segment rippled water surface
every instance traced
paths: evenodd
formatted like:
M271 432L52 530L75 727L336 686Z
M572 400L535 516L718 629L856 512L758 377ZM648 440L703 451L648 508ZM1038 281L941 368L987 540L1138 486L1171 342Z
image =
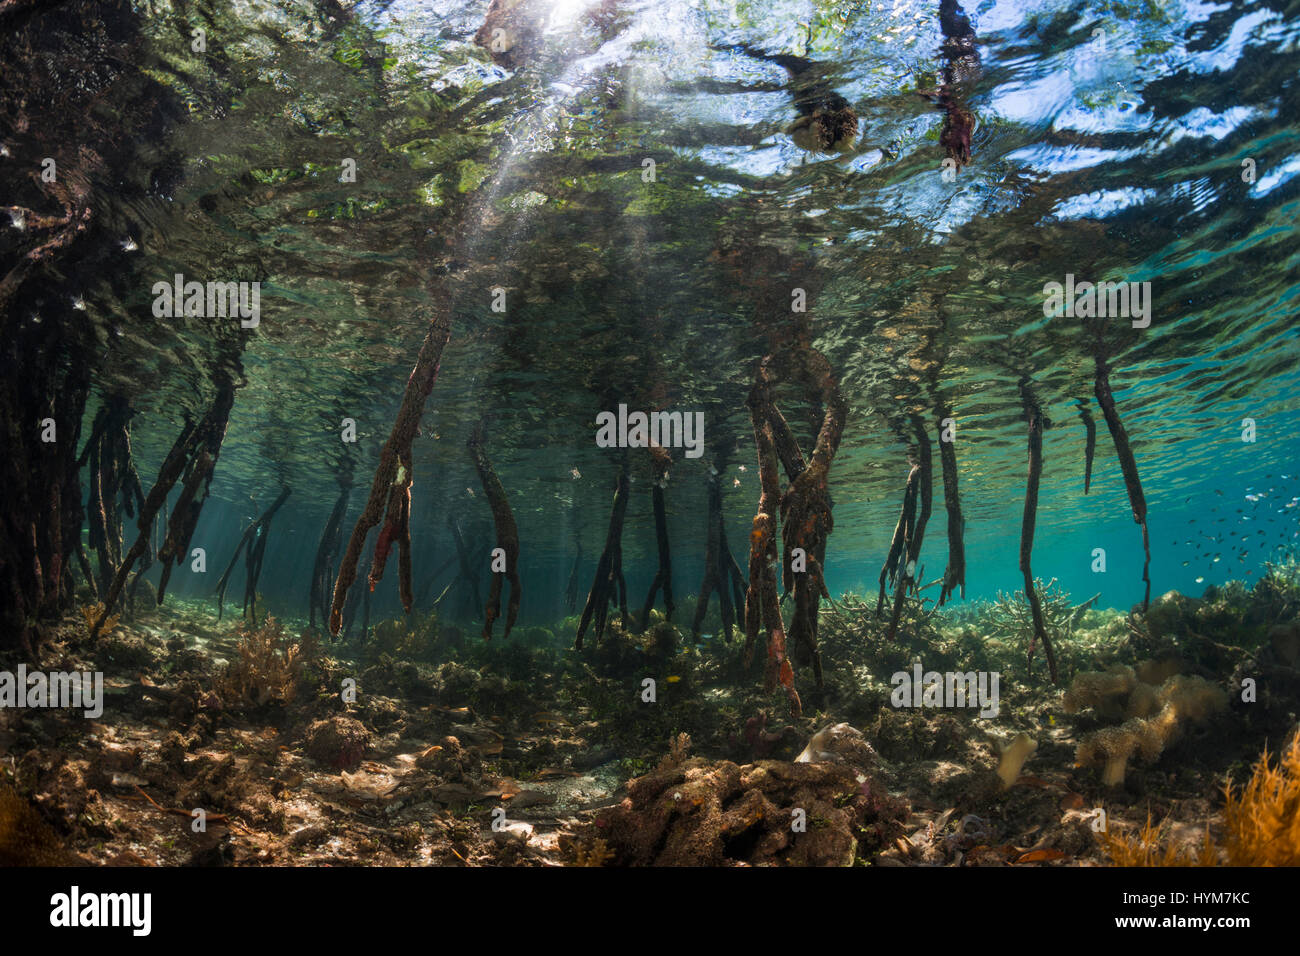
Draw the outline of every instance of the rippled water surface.
M935 2L562 1L522 5L544 15L523 62L499 64L475 40L488 4L408 1L335 8L331 3L136 4L143 27L131 67L175 96L179 117L160 134L138 131L174 173L138 200L98 194L124 245L114 279L80 291L102 334L97 397L123 391L136 407L135 454L147 479L161 462L187 409L199 408L221 331L211 319L155 319L151 286L174 276L262 282L262 323L245 337L244 377L198 535L223 562L245 524L287 484L295 491L276 525L261 586L272 600L301 609L316 543L346 467L357 476L348 525L360 507L427 325L435 311L450 306L453 333L415 445L412 523L417 587L448 554L447 514L488 538L490 516L464 442L480 418L521 528L528 619L555 617L577 540L592 567L605 534L619 454L595 446L596 415L619 404L705 413L705 455L675 462L667 496L680 593L699 582L708 468L721 472L728 529L741 564L759 488L746 396L760 359L805 329L838 375L850 412L830 477L836 525L826 553L830 591L873 589L898 516L916 415L937 440L942 408L951 409L967 527L968 597L1015 589L1027 451L1021 382L1035 393L1047 419L1034 572L1119 607L1142 599L1142 551L1114 448L1093 398L1095 351L1103 348L1150 507L1153 593L1257 574L1263 560L1296 539L1300 468L1297 410L1297 212L1300 205L1300 3L989 1L968 6L977 49L952 86L976 119L969 166L944 166L943 112L922 94L940 84L942 31ZM846 153L807 152L792 139L799 80L766 54L799 55L856 110L860 136ZM1044 285L1067 278L1151 283L1150 325L1043 315ZM639 453L624 544L630 589L639 598L655 569L649 458ZM926 581L942 574L948 544L936 445L936 502L922 554ZM777 398L808 448L819 412L792 388ZM1091 491L1085 497L1083 399L1100 426ZM789 312L793 288L806 290L808 313ZM395 584L384 580L375 599L396 608ZM340 440L343 418L357 422L357 444ZM183 568L178 589L209 592ZM775 295L786 325L761 314ZM1106 574L1093 573L1095 548L1108 553ZM205 30L206 52L192 50L192 29Z

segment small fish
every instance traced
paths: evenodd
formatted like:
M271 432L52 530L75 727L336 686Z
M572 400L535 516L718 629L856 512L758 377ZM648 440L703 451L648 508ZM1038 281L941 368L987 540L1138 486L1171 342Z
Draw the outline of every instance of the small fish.
M472 498L476 497L475 493L472 488L467 486L465 490L466 490L470 497Z
M672 675L665 678L666 682L670 684L680 682L682 678L677 675Z
M575 480L581 479L582 476L581 473L577 467L570 468L570 472L571 477Z
M741 472L745 472L747 470L745 464L744 466L743 464L738 466L738 470Z
M1205 578L1203 576L1199 576L1195 579L1195 583L1200 584L1204 582Z
M733 478L733 487L741 487L741 482L739 478Z

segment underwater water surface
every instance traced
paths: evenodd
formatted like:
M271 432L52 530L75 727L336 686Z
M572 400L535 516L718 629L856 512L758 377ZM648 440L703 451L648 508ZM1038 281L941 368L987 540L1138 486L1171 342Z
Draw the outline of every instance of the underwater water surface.
M1257 2L689 0L307 0L0 4L0 161L10 226L0 238L8 495L0 583L9 599L0 651L105 674L121 735L162 756L119 766L89 750L87 786L111 795L127 780L166 807L201 802L265 836L136 854L160 864L367 861L361 825L331 851L290 795L301 786L391 808L381 863L856 863L860 865L1124 862L1123 851L1087 837L1086 813L1105 804L1136 828L1147 814L1223 828L1222 778L1285 746L1295 721L1300 565L1300 5ZM790 844L723 827L713 856L681 858L618 836L645 824L603 816L642 781L708 761L876 766L842 844ZM906 711L889 692L913 665L1001 677L994 718ZM35 770L12 781L82 862L108 862L126 832L95 820ZM264 726L294 762L242 768L248 793L214 790L207 755ZM520 793L543 793L517 846L488 814ZM16 715L0 737L16 758L46 746Z

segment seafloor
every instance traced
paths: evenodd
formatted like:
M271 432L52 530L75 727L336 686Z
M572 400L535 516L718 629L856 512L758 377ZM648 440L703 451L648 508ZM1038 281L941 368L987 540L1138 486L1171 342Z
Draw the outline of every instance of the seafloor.
M1048 587L1045 600L1061 675L1056 687L1046 677L1041 649L1027 674L1028 611L1019 595L932 612L928 604L910 602L897 638L887 642L873 599L847 595L824 607L819 630L826 691L816 694L807 665L795 666L804 714L791 719L784 695L764 688L762 659L743 662L743 636L729 644L717 634L716 610L698 641L657 613L641 635L614 623L597 646L573 650L573 620L488 642L431 616L381 623L350 643L329 644L302 627L217 619L206 603L179 601L160 609L146 599L94 644L81 615L70 615L42 651L44 670L104 672L104 710L97 720L67 709L0 710L0 863L81 863L115 865L804 865L1093 866L1112 861L1104 844L1153 822L1149 851L1225 845L1224 784L1243 785L1265 747L1275 754L1294 732L1300 688L1300 569L1294 561L1276 565L1253 587L1234 582L1193 599L1170 591L1146 613L1103 611ZM998 717L959 707L901 708L891 704L891 674L910 670L918 657L926 670L998 672L1001 681ZM1113 764L1102 750L1138 727L1128 763ZM673 620L692 620L689 599Z

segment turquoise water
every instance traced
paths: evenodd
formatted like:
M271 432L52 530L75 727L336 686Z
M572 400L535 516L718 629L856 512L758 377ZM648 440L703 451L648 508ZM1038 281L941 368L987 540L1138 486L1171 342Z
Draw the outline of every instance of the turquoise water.
M287 484L294 492L272 525L259 589L279 612L304 617L314 554L345 468L356 476L344 536L357 517L430 317L449 309L452 334L413 449L411 532L417 610L446 586L432 572L454 553L446 518L457 519L473 549L493 543L492 517L464 445L479 420L520 529L524 622L550 622L569 612L563 595L580 541L581 605L605 537L620 453L596 447L596 416L620 404L704 414L704 455L675 457L665 497L677 595L700 588L709 468L718 469L729 545L743 570L760 486L746 397L762 356L793 349L797 329L828 361L849 407L842 444L829 473L835 527L825 550L828 590L874 592L903 496L915 414L934 443L934 507L918 563L928 584L947 564L947 529L938 451L940 407L951 408L966 535L968 600L1022 587L1017 561L1028 458L1019 380L1028 379L1048 420L1032 570L1077 596L1124 608L1142 600L1142 550L1114 447L1092 393L1098 330L1150 509L1152 595L1259 576L1263 562L1300 539L1296 306L1300 10L1260 3L985 2L966 6L979 58L957 64L949 89L976 118L967 166L945 166L944 112L921 94L945 81L938 3L638 2L608 4L522 4L531 33L504 63L475 41L487 3L359 3L348 16L326 3L138 4L113 14L139 34L123 74L159 84L166 122L98 103L142 153L139 190L104 182L94 196L106 245L92 269L67 271L94 335L92 386L82 435L110 394L130 401L134 455L147 491L186 414L206 407L222 341L241 344L243 372L207 502L190 544L208 551L206 571L177 567L173 592L209 596L244 529ZM152 286L178 273L200 281L261 281L260 326L238 331L228 319L154 316ZM1149 326L1043 315L1044 285L1067 277L1151 284ZM638 608L656 568L649 455L632 451L632 493L623 540L630 603ZM859 135L843 153L808 152L791 132L810 74L854 108ZM812 447L816 397L787 384L776 397L807 454ZM1098 427L1091 492L1083 495L1085 431L1075 403L1087 401ZM375 618L399 613L395 568L373 592ZM25 158L26 134L10 126L11 153ZM799 56L810 71L793 76L778 57ZM790 311L792 289L806 289L807 312ZM355 421L357 442L342 441L343 419ZM192 50L194 28L206 30L206 51Z

